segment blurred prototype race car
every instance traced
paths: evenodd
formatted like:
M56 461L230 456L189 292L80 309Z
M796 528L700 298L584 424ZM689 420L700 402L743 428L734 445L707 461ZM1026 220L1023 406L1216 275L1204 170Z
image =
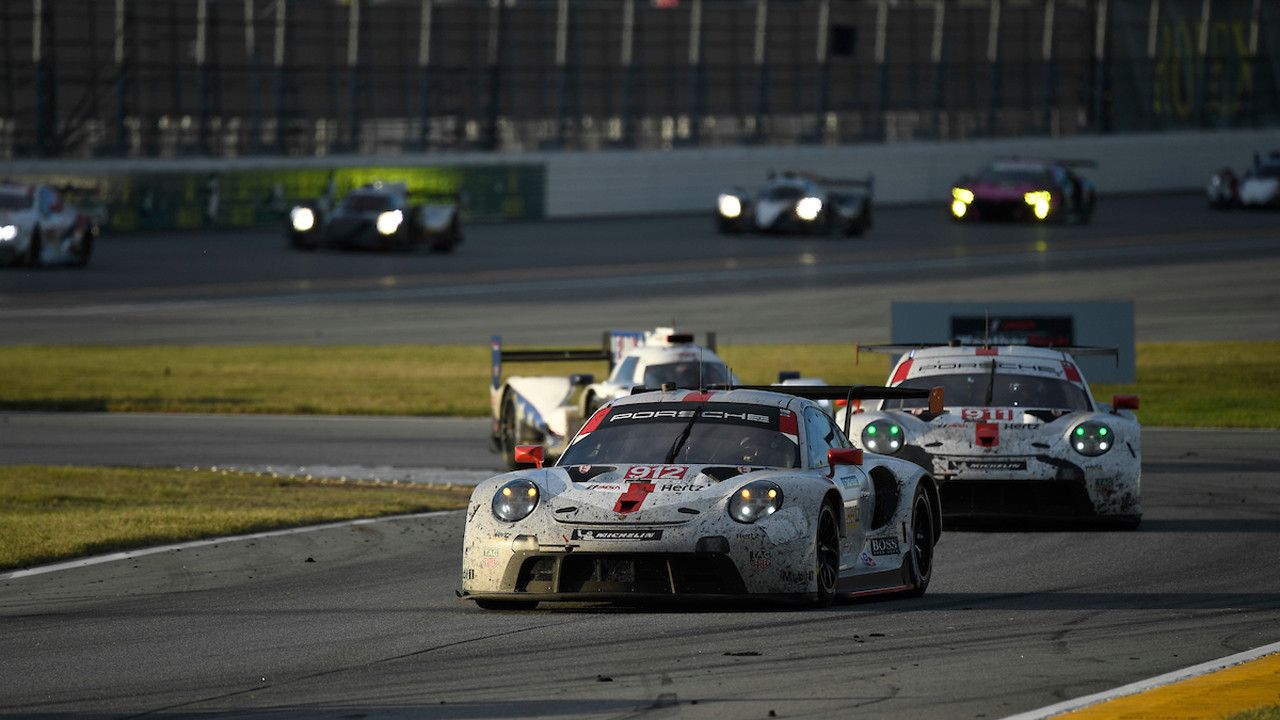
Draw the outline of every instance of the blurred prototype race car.
M461 594L486 609L531 608L541 601L643 601L686 598L787 599L830 605L836 597L893 593L917 597L925 592L932 576L934 548L941 531L938 490L928 472L914 463L858 450L810 398L925 398L931 392L882 388L797 386L775 393L773 387L712 390L671 389L622 397L597 410L570 443L555 467L544 467L542 446L519 446L513 453L522 468L480 483L471 495L464 535Z
M870 411L854 407L849 432L868 452L881 452L916 462L931 472L941 485L944 516L949 522L998 518L1033 519L1089 518L1124 528L1136 528L1141 519L1141 433L1134 411L1139 405L1137 396L1114 396L1110 405L1096 402L1072 355L1115 354L1115 348L1071 348L880 345L860 349L902 355L890 373L888 386L899 388L944 387L946 412L935 413L914 400L888 399ZM847 408L836 413L839 420L848 414Z
M780 175L771 175L763 188L753 197L742 187L735 187L720 193L717 200L716 219L718 230L723 233L750 231L826 234L837 231L847 236L860 236L872 224L873 175L863 179L832 179L804 173L787 172Z
M949 203L950 216L956 221L987 220L1074 221L1082 224L1090 221L1096 201L1096 191L1093 182L1075 172L1075 168L1097 166L1090 160L1039 160L1014 158L997 160L975 175L962 177L952 188Z
M511 463L515 446L522 444L540 444L551 458L558 457L582 420L606 402L629 394L637 386L657 388L669 383L677 387L701 387L739 383L723 360L715 352L714 334L709 333L706 346L695 345L693 336L662 327L649 331L606 331L600 348L558 348L503 350L500 336L491 338L491 447ZM593 375L501 377L503 362L545 362L549 361L608 362L610 371L606 380L597 383Z
M296 248L338 247L346 249L405 250L424 245L433 252L451 252L462 240L457 197L427 197L426 202L414 203L404 183L374 182L353 190L331 211L332 202L325 198L295 206L289 213L287 231L291 245Z
M34 266L60 264L83 266L88 264L100 226L91 215L67 204L58 190L47 185L0 184L0 264Z
M1211 208L1222 209L1234 207L1257 208L1273 208L1280 207L1280 151L1273 151L1264 156L1255 153L1253 164L1240 178L1229 168L1224 168L1213 175L1206 189L1209 204Z

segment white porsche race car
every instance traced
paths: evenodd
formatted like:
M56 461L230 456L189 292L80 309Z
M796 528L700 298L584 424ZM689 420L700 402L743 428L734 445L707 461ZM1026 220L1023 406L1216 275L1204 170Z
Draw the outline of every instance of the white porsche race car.
M692 335L676 333L672 328L657 328L652 331L605 331L601 348L552 348L528 350L504 350L499 336L491 338L491 448L501 453L511 467L514 448L521 444L540 444L549 458L558 457L582 420L608 401L630 394L634 387L659 388L669 383L677 387L702 387L739 383L726 364L714 351L714 335L709 333L706 347L694 344ZM606 380L597 383L591 373L565 376L518 376L501 379L503 362L544 362L548 361L609 362L610 373Z
M99 232L98 224L87 214L67 205L59 191L49 185L28 185L0 184L0 265L21 265L36 266L54 264L86 265L92 253L93 244Z
M869 346L862 349L902 355L891 372L888 385L899 388L943 387L946 399L945 413L932 413L918 401L889 399L866 411L855 405L849 422L850 436L859 440L866 451L887 453L920 464L939 480L947 522L1007 518L1036 520L1083 518L1125 528L1136 528L1141 520L1141 433L1134 412L1139 405L1137 396L1115 396L1109 406L1095 401L1071 354L1114 354L1114 349L1092 348L1054 349L1024 346L970 347Z
M514 457L531 466L481 482L473 492L466 515L461 594L484 608L529 608L541 601L641 601L703 597L807 600L824 606L840 595L899 593L912 596L924 593L931 579L934 546L941 532L939 494L930 474L916 464L854 448L829 415L807 397L925 398L930 391L861 388L792 387L785 393L759 387L709 391L681 390L646 392L612 401L592 414L554 467L543 467L542 446L519 446Z

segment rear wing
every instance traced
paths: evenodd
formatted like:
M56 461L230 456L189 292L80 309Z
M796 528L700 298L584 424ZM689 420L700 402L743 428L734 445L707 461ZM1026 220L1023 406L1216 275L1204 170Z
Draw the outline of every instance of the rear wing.
M880 354L893 355L901 355L915 350L938 347L986 347L978 344L942 343L904 343L900 344L885 344L855 345L855 363L856 365L862 351ZM1039 347L1059 351L1076 357L1093 356L1112 356L1119 367L1119 349L1115 347L1093 346L1073 346L1032 343L1025 344L1026 347Z
M1034 163L1057 164L1067 167L1078 168L1098 168L1097 162L1091 159L1071 158L1056 158L1028 157L1012 155L994 157L994 162L1019 162Z
M503 349L501 337L496 335L491 337L491 387L496 390L501 384L502 363L507 362L608 362L610 371L632 349L650 344L679 343L693 343L692 334L680 334L669 328L658 328L653 331L635 331L619 330L603 331L600 348L569 347L563 348L543 348L508 350ZM715 332L708 332L706 347L714 352L716 339Z
M866 189L870 194L874 189L874 174L868 173L865 178L834 178L822 176L815 173L799 171L783 171L782 177L793 177L806 179L816 183L830 187L853 187Z

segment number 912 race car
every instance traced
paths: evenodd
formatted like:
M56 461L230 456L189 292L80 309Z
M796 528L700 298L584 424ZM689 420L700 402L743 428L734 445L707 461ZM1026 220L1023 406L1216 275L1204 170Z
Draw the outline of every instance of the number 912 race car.
M940 409L940 392L855 387L762 387L705 391L668 389L619 398L596 411L574 438L556 466L544 467L541 446L520 446L514 454L525 467L478 484L466 510L461 594L484 608L529 608L541 601L644 601L693 598L798 599L825 606L841 595L900 593L910 596L924 594L932 576L934 547L941 531L938 490L930 474L915 463L859 450L811 398L931 397Z

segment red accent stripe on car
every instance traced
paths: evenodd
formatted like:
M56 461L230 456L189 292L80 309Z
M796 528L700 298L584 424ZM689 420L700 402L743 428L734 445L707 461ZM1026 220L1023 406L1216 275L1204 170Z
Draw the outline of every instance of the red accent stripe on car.
M635 512L640 508L647 496L655 490L656 485L652 483L631 482L626 491L620 496L615 505L613 512L623 514Z
M792 435L798 435L798 423L796 413L786 409L781 409L779 413L779 431L785 434Z
M584 435L594 431L600 424L605 416L608 412L608 408L603 407L598 409L582 428L580 434Z
M979 356L994 356L998 355L998 349L994 348L976 348L975 354Z
M1077 383L1082 382L1082 377L1075 365L1067 361L1062 361L1062 366L1067 380Z
M682 400L686 402L704 402L710 399L712 394L711 392L689 392Z
M983 447L994 447L999 445L999 425L995 423L980 422L975 425L975 441L978 446Z
M897 367L891 380L890 384L895 385L906 379L913 363L913 358L908 358L900 363Z

